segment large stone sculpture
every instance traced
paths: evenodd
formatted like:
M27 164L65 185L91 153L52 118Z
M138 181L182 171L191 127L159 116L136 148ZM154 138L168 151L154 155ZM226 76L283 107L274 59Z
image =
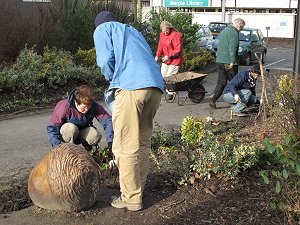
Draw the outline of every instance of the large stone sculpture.
M62 144L45 155L41 160L33 169L29 177L28 186L29 194L34 204L42 208L53 210L78 211L84 210L89 208L96 202L100 192L100 171L98 165L87 151L79 146L71 144Z

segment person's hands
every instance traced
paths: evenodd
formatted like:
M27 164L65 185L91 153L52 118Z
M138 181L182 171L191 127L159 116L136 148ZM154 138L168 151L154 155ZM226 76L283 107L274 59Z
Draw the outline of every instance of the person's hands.
M155 56L155 60L157 63L158 59L158 56Z
M116 166L116 164L115 160L111 159L113 160L110 160L108 164L109 164L109 169L111 169Z
M234 95L234 99L236 102L240 102L241 100L238 94L236 94Z
M168 56L165 56L162 58L162 62L165 62L169 60L169 57Z

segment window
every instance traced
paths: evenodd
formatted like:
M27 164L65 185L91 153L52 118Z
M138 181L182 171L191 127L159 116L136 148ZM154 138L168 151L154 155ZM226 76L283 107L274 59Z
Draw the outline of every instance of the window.
M256 9L256 13L266 13L266 10L264 9Z
M282 9L281 12L284 13L292 13L292 10Z
M269 13L280 13L280 10L271 9L270 8Z
M259 40L258 37L257 31L253 31L252 36L252 41L258 41Z
M48 2L52 2L52 0L23 0L23 2L43 2L47 3Z

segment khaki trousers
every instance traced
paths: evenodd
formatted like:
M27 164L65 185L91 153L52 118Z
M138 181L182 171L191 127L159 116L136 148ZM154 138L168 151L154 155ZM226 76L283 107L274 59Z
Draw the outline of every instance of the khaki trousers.
M179 66L173 65L168 65L164 63L162 63L161 67L161 71L163 78L171 76L178 73L179 69Z
M115 101L112 116L114 132L113 151L119 171L119 175L120 189L122 200L129 203L142 203L142 194L146 181L147 176L149 169L149 157L151 146L151 140L153 128L153 119L160 104L162 94L160 90L156 88L147 88L130 91L121 89L115 92Z
M61 138L63 142L68 143L79 144L83 144L83 145L87 144L91 146L97 145L100 141L102 137L101 133L95 128L93 127L89 127L81 129L78 129L78 128L75 124L71 123L66 123L64 124L63 124L60 130Z

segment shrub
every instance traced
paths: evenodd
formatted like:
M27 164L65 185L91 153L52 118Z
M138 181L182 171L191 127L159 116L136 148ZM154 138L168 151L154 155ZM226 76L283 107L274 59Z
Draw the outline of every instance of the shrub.
M128 10L124 8L118 3L111 2L109 3L104 0L95 0L97 1L85 0L81 1L75 0L66 0L61 10L60 11L60 19L56 31L56 37L53 44L54 45L59 48L63 48L74 53L80 48L85 50L90 49L94 46L93 37L93 33L95 28L94 21L97 14L102 11L105 10L112 12L116 17L119 22L126 23L131 23L134 19L132 14L128 14Z
M272 89L274 92L273 106L271 109L272 114L276 119L278 126L282 127L286 132L287 134L291 134L295 138L299 139L300 135L300 107L299 109L300 101L300 83L299 79L295 79L292 75L286 74L281 76L273 86Z
M193 176L204 179L209 179L213 177L232 179L237 176L240 172L252 167L257 161L257 149L252 146L242 144L235 134L229 131L224 135L216 136L208 129L203 119L199 119L191 117L188 117L183 120L181 127L181 142L178 141L176 145L162 145L156 149L152 149L152 157L162 171L168 172L180 185L186 183L191 176ZM160 143L164 143L168 135L160 134L161 139ZM167 140L171 140L170 136Z
M85 50L79 49L76 53L74 57L75 57L75 59L76 63L83 66L92 66L90 67L96 66L96 53L94 48L93 48L89 50Z
M213 62L214 58L213 57L209 52L203 50L203 49L199 49L201 50L197 53L187 52L184 53L183 66L179 69L182 71L191 71L204 70L207 65Z
M285 139L283 144L278 144L272 145L267 138L264 141L264 150L262 153L264 157L261 161L262 165L264 165L265 169L260 171L260 175L263 179L266 184L273 185L274 194L270 204L273 209L278 209L282 211L286 214L286 222L289 224L296 224L297 220L299 223L300 215L300 169L300 146L298 141L290 135L286 135Z
M93 40L94 18L92 13L90 1L86 0L82 1L71 0L63 1L63 6L60 10L60 19L57 28L55 32L56 33L54 41L54 45L59 48L63 48L70 51L75 54L79 47L83 49L90 49L93 45Z
M91 66L86 66L76 65L71 53L54 47L52 48L45 47L43 54L40 55L35 52L33 48L25 47L20 53L15 64L13 64L11 68L4 68L0 73L2 80L0 84L0 90L15 91L26 96L36 96L36 94L43 94L46 89L57 89L60 87L65 87L65 85L71 82L75 84L80 83L86 83L92 86L106 86L106 82L100 72L100 71L95 65Z

